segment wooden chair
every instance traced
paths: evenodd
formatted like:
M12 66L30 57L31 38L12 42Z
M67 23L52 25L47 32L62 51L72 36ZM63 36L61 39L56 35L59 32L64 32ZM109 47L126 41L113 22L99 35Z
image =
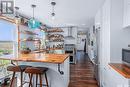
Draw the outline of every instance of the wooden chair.
M49 87L48 82L48 81L47 77L46 72L48 69L49 68L39 67L28 67L27 69L26 67L25 73L29 73L28 74L30 78L29 87L32 87L32 80L34 73L36 76L36 86L35 87L37 87L37 85L40 85L40 87L45 86L46 86ZM46 84L44 85L42 82L42 75L45 74L45 76ZM40 84L38 84L38 75L39 77Z
M23 86L22 82L23 84L23 73L27 67L31 67L29 66L24 65L20 65L18 66L8 66L7 69L8 71L12 71L13 73L13 75L10 83L10 87L13 87L13 80L14 82L16 72L20 72L21 78L21 87Z

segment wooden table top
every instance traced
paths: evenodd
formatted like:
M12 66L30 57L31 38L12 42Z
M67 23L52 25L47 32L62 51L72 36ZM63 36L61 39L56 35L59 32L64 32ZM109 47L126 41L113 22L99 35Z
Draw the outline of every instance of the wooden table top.
M115 70L119 73L126 78L130 79L130 67L125 64L119 63L110 63L109 65Z
M10 60L17 61L32 62L36 62L51 63L60 64L64 62L68 57L69 59L69 54L51 54L37 53L32 53L28 54L19 54L18 57L12 55L0 56L0 60Z

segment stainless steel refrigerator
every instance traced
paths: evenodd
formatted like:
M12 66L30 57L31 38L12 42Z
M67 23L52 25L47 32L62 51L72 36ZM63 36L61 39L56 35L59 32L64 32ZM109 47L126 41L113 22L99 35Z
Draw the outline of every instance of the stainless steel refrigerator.
M100 66L100 62L99 58L100 52L99 54L100 50L100 27L96 27L98 28L95 28L94 35L95 36L94 41L94 67L95 77L98 82L98 85L100 85L100 68L99 70Z

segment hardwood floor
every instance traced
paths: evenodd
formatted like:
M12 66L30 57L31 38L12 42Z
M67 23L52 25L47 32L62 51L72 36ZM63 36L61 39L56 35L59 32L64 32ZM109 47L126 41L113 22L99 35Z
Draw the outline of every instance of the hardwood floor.
M71 64L70 68L71 66L71 77L70 75L71 78L69 87L98 87L97 82L94 77L94 68L87 55L86 55L82 52L81 51L77 53L76 58L77 56L77 61L76 65L72 64Z

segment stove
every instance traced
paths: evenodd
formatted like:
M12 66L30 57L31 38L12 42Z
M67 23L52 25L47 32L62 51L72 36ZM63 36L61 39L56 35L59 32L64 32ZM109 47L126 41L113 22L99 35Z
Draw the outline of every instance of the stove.
M70 55L70 63L76 64L74 63L76 63L75 52L76 54L75 49L75 44L65 44L65 53L71 54Z

